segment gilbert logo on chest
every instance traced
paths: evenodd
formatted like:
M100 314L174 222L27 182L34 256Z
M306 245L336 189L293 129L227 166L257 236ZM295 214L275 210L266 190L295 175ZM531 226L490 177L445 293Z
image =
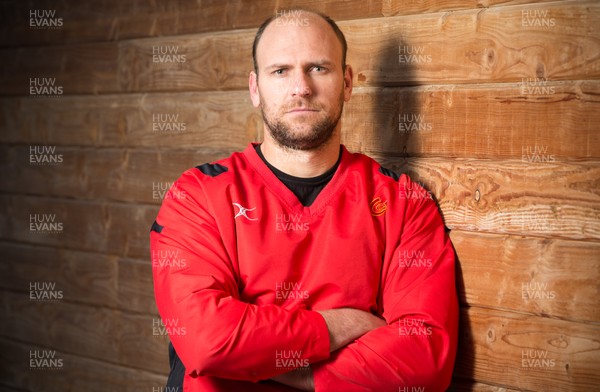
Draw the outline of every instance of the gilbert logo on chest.
M239 203L232 203L232 204L234 208L234 212L236 212L234 216L234 220L237 220L239 217L242 220L256 221L259 219L255 217L254 209L256 211L256 207L249 208L243 206Z

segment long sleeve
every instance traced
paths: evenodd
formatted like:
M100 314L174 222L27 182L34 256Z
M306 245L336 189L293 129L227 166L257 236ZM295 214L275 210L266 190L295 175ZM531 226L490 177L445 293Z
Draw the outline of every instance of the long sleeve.
M233 244L224 243L234 235L226 235L226 231L234 232L236 228L214 219L213 205L207 196L203 181L213 181L192 169L182 175L167 194L151 232L151 247L156 303L173 345L186 368L186 373L193 376L204 375L241 380L258 381L286 371L276 367L276 352L284 350L302 354L302 358L312 363L329 357L329 336L324 319L317 313L299 308L287 309L273 304L257 305L246 303L240 300L239 290L240 278ZM218 211L222 215L231 214L230 224L234 225L231 211ZM227 197L221 193L214 197Z
M390 203L387 227L387 249L385 257L380 290L384 317L388 325L369 332L344 348L332 354L330 359L313 365L316 391L395 391L411 390L442 391L449 386L456 351L458 322L458 308L455 285L454 252L435 204L423 189L404 176L400 180L397 201Z

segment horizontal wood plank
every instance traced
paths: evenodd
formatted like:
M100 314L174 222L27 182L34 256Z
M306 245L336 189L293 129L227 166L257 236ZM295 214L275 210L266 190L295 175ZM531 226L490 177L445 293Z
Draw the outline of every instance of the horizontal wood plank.
M57 285L56 288L40 290L33 289L32 292L20 293L2 292L2 306L9 321L0 325L0 336L30 343L35 346L48 347L63 352L113 361L119 349L117 342L118 328L116 321L119 315L117 311L110 309L72 304L61 299L47 300L32 300L29 296L46 293L50 297L54 291L61 292ZM46 284L38 287L48 287Z
M593 2L575 4L567 3L543 4L452 13L388 18L383 24L380 20L343 22L339 24L346 34L348 43L348 63L352 65L356 76L355 83L359 86L378 86L499 82L516 82L525 79L562 80L599 78L600 53L597 49L600 39L599 23L598 4ZM244 88L247 84L247 76L252 67L250 55L253 32L243 30L208 36L191 36L174 41L172 37L163 39L129 41L121 46L121 85L123 91L219 90ZM171 62L158 66L153 62L152 51L162 47L186 56L185 62ZM523 12L550 15L533 20L554 20L554 27L523 26ZM249 54L240 59L239 53Z
M529 150L544 149L548 160L559 160L567 158L591 158L600 156L600 81L584 81L580 82L554 82L546 84L547 94L528 94L527 86L521 83L514 84L465 86L430 86L415 88L357 88L345 108L342 129L342 142L352 149L368 153L423 157L435 156L497 159L514 158L534 161L538 158Z
M55 155L62 155L63 159L61 165L31 165L27 160L29 156L29 147L12 149L0 148L0 152L7 152L0 161L6 158L17 160L10 163L1 165L7 172L7 182L0 186L0 190L19 193L93 200L105 200L139 202L154 204L160 204L168 190L184 171L207 162L212 162L229 155L229 153L205 153L186 150L171 150L159 151L134 149L130 150L117 149L63 148L56 149Z
M0 140L7 143L30 143L108 147L120 146L153 147L189 147L216 150L221 149L244 148L250 140L258 140L262 134L262 121L259 113L251 108L248 91L239 92L185 93L176 94L122 95L65 97L58 99L2 99L0 111Z
M444 13L386 18L384 24L379 19L339 22L349 42L348 61L354 68L357 86L380 86L501 82L520 82L524 79L534 83L549 80L598 79L600 75L600 53L597 49L600 41L600 6L594 1L580 3L562 2ZM254 28L224 32L121 41L117 43L84 44L2 50L0 58L7 65L0 79L7 95L29 95L29 80L34 77L52 77L65 89L64 94L127 92L222 90L245 89L252 66L251 51ZM534 22L552 21L552 26L529 25L529 18Z
M30 343L37 346L48 347L64 353L83 356L124 366L147 370L159 373L165 372L168 355L168 338L165 327L161 325L158 313L151 315L134 314L127 312L72 303L65 300L57 301L32 301L26 293L11 293L3 292L3 307L6 311L8 322L0 326L0 336Z
M374 156L382 165L401 173L406 173L429 190L439 203L447 226L452 229L555 238L597 240L600 236L600 196L597 185L600 175L600 165L595 161L577 163L557 162L532 163L520 161L495 161L460 159L452 160L433 158L392 158Z
M31 286L41 281L55 286L62 294L65 301L153 315L157 313L154 298L151 263L150 259L137 259L123 258L97 253L26 244L18 244L7 242L0 242L0 253L4 255L3 262L0 266L0 289L28 294Z
M12 339L0 338L0 361L3 365L0 369L0 376L4 383L16 388L29 391L61 392L72 390L95 392L118 391L147 392L164 388L166 381L166 371L159 374L147 371L116 365L79 356L63 353L56 350L55 354L57 359L62 359L63 368L55 370L42 370L30 369L29 355L32 350L47 350L48 348L17 342ZM168 366L166 359L163 365Z
M542 78L550 80L597 79L600 75L600 50L598 50L600 38L600 5L593 1L544 3L434 14L389 18L383 23L377 20L363 21L349 21L342 24L348 43L348 63L353 66L357 85L386 86L395 85L450 84L494 82L515 82L530 78Z
M7 49L0 50L0 59L3 65L0 72L0 82L2 86L2 95L14 95L25 96L29 99L37 99L56 100L66 95L81 94L93 94L117 92L119 88L118 81L118 61L119 51L116 43L101 43L97 44L69 45L50 47L42 47Z
M0 392L23 392L26 390L18 388L20 389L3 385L0 385Z
M573 320L580 322L600 322L600 242L592 242L539 239L530 237L493 235L460 231L451 231L451 238L458 256L457 283L461 302L468 305L531 313L541 316Z
M515 389L507 388L502 386L492 385L471 381L459 379L453 379L451 384L447 392L517 392L519 389Z
M120 63L125 65L119 69L120 91L129 92L174 91L231 90L243 88L248 85L248 76L253 67L251 54L254 31L237 30L232 32L150 39L124 41L119 44Z
M117 303L118 277L119 268L116 256L106 255L48 247L43 247L5 242L0 242L0 252L3 256L3 262L0 266L0 288L28 294L31 286L39 282L46 282L54 285L63 295L65 300L78 301L98 306L115 307Z
M482 383L496 384L500 383L508 387L521 390L584 391L594 390L600 383L600 326L561 321L547 318L476 308L468 308L461 313L461 329L459 341L459 350L455 367L455 375L461 378L477 380Z
M383 14L386 16L392 16L418 14L424 14L433 12L448 11L455 11L464 9L501 7L513 5L544 2L546 0L489 0L483 1L461 0L407 0L402 2L391 0L386 0L383 4Z
M121 259L119 262L119 283L118 287L119 301L119 309L132 310L141 313L153 315L157 315L158 311L155 303L154 288L151 259L150 256L145 259Z
M84 2L64 1L38 1L33 5L25 1L1 3L0 8L7 22L0 27L0 46L32 45L122 40L130 38L163 36L257 27L268 17L283 9L288 10L295 7L304 7L323 12L337 21L404 15L529 3L532 0L491 0L484 2L478 2L471 0L431 0L425 1L417 0L401 2L386 0L349 0L342 2L325 2L317 0L287 0L284 6L276 0L262 0L258 2L251 0L211 0L200 3L191 0L162 3L142 2L131 4L113 0L100 3L88 4ZM55 18L62 18L62 27L54 29L37 29L30 26L30 9L56 10Z
M113 255L149 260L149 231L158 211L158 206L100 202L84 202L65 199L59 199L0 195L0 238L9 241L28 243L75 250L92 251Z
M510 158L527 161L600 158L600 81L578 82L556 82L549 84L550 95L522 94L522 85L443 86L414 88L358 88L344 110L342 140L351 150L369 153L420 157L435 156L501 159ZM196 148L218 150L243 149L249 141L261 140L263 127L260 113L251 106L248 91L227 92L69 97L58 99L2 99L0 113L0 140L6 143L122 147ZM544 157L536 155L536 149L545 151Z
M7 24L0 29L0 46L29 45L121 40L131 38L165 36L245 28L256 28L267 18L277 12L297 7L309 8L328 14L337 21L351 19L377 17L382 15L382 0L349 0L342 2L326 2L315 0L289 0L282 4L276 0L204 0L200 3L194 0L181 0L163 3L149 2L137 2L133 4L111 0L100 3L90 4L72 1L37 1L33 7L24 1L6 4L1 8L7 16ZM29 9L56 10L56 18L63 18L63 27L55 29L32 29L30 26ZM473 6L469 0L462 0L463 7Z

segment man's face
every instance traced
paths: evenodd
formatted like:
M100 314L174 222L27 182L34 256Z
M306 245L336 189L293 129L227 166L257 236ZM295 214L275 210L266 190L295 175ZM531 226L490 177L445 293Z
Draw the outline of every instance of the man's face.
M259 75L250 74L250 91L254 106L261 108L263 119L273 139L281 146L299 150L313 150L318 148L330 139L337 130L344 102L350 98L352 86L352 77L350 67L344 72L342 65L342 46L331 27L319 17L309 13L301 13L291 17L282 17L275 20L266 28L259 42L256 54Z

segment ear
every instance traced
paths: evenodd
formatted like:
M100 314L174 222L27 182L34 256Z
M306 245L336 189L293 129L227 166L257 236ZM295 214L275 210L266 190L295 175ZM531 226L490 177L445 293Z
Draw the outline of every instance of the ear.
M253 71L251 71L249 75L249 90L252 103L254 107L258 108L260 105L260 96L258 88L258 78L257 74Z
M351 66L350 65L346 65L346 69L344 75L344 101L348 102L350 98L352 93L353 85L353 71Z

